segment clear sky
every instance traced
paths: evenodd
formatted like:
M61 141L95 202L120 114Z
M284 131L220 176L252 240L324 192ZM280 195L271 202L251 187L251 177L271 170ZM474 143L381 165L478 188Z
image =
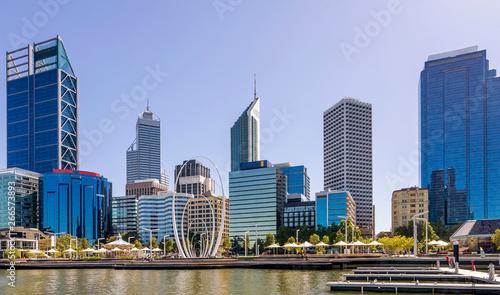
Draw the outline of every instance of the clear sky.
M346 95L373 104L373 186L377 231L390 229L390 198L393 190L418 184L418 88L419 74L428 55L476 45L487 51L491 69L499 67L500 57L498 14L500 7L499 1L414 1L406 0L356 1L240 0L172 1L99 1L42 0L2 2L0 34L2 53L61 35L79 82L80 92L80 115L81 169L100 173L113 182L114 195L124 195L125 178L125 152L134 139L137 116L146 108L145 96L150 99L151 110L162 119L162 159L171 178L176 164L197 155L209 157L217 164L225 180L230 167L230 128L253 98L253 75L257 73L257 91L261 99L261 116L262 158L275 163L286 162L307 167L311 180L311 194L323 190L323 112ZM0 168L6 167L6 123L4 110L0 115ZM5 107L5 83L0 83L1 105Z

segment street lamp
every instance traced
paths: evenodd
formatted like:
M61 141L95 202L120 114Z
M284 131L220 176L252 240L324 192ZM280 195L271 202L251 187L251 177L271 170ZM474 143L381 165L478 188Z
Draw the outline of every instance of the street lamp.
M130 243L130 239L132 238L136 238L134 237L128 237L128 243Z
M149 229L144 227L140 227L143 229L147 231L149 231L150 235L150 258L152 258L152 233L153 231L157 231L160 229Z
M416 221L417 217L425 214L429 212L430 211L426 211L421 213L420 213L413 216L413 227L414 245L414 256L417 257L417 232ZM427 243L427 232L426 234L426 245ZM426 232L427 230L427 225L426 227ZM427 249L427 246L426 247Z
M166 237L171 235L165 235L164 237L163 235L164 243L164 254L166 257Z
M247 245L247 237L249 233L249 231L246 231L245 234L244 238L245 242L245 257L248 256L247 250L248 252Z
M300 229L297 229L296 232L296 243L299 244L298 235L298 231L299 233Z

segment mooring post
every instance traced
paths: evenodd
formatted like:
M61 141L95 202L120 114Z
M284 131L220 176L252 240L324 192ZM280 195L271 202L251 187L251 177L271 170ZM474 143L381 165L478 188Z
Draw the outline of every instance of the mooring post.
M493 281L494 279L495 281L495 268L493 263L490 263L488 267L489 269L489 280Z
M458 274L459 272L459 264L458 260L455 264L455 273Z
M436 263L436 267L438 271L440 268L440 262L439 259Z
M455 241L453 244L453 251L456 264L457 263L459 262L459 245L458 241Z

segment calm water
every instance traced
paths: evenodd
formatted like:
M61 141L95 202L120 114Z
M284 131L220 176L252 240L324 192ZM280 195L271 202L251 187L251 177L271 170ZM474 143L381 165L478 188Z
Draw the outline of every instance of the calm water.
M308 271L274 270L234 269L202 270L124 270L102 269L82 269L62 270L16 270L16 288L7 286L6 271L0 276L0 294L26 294L30 295L41 294L150 294L330 294L334 295L345 294L357 294L357 292L330 292L325 283L329 281L337 281L342 279L342 274L350 271Z

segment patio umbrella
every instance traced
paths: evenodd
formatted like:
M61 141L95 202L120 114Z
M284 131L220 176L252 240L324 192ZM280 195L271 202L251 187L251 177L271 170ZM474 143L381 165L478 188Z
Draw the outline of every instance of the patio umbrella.
M287 243L283 246L281 247L286 248L294 248L298 247L298 245L294 243Z
M377 241L373 241L368 244L366 245L371 246L378 246L383 245L383 244Z
M155 248L151 250L154 252L162 251L162 250L158 248Z
M130 250L131 251L135 252L136 251L140 251L140 249L139 249L135 247Z
M115 248L109 251L116 252L124 251L124 250L117 248Z
M74 249L70 248L69 249L62 252L66 252L71 253L76 252Z
M102 248L100 249L95 251L95 253L105 253L109 251L104 248Z
M436 245L439 243L437 241L433 240L427 244L430 245Z
M47 251L47 253L55 253L60 252L58 251L53 249L51 249ZM54 258L55 256L55 254L54 254Z
M314 245L314 247L319 247L321 246L325 247L329 246L329 245L321 241L322 242L317 243L319 244Z
M357 246L366 246L366 244L360 241L357 241L353 243L350 245Z
M333 245L333 246L337 246L341 247L344 246L348 246L348 244L343 241L340 241L334 244Z
M81 251L84 252L95 252L96 250L92 248L88 248L84 250Z
M441 246L447 246L450 244L441 240L438 240L436 244L436 245Z
M29 253L30 253L39 254L44 252L34 249L32 250L30 250Z
M140 250L144 251L148 251L151 250L147 247L145 247Z

